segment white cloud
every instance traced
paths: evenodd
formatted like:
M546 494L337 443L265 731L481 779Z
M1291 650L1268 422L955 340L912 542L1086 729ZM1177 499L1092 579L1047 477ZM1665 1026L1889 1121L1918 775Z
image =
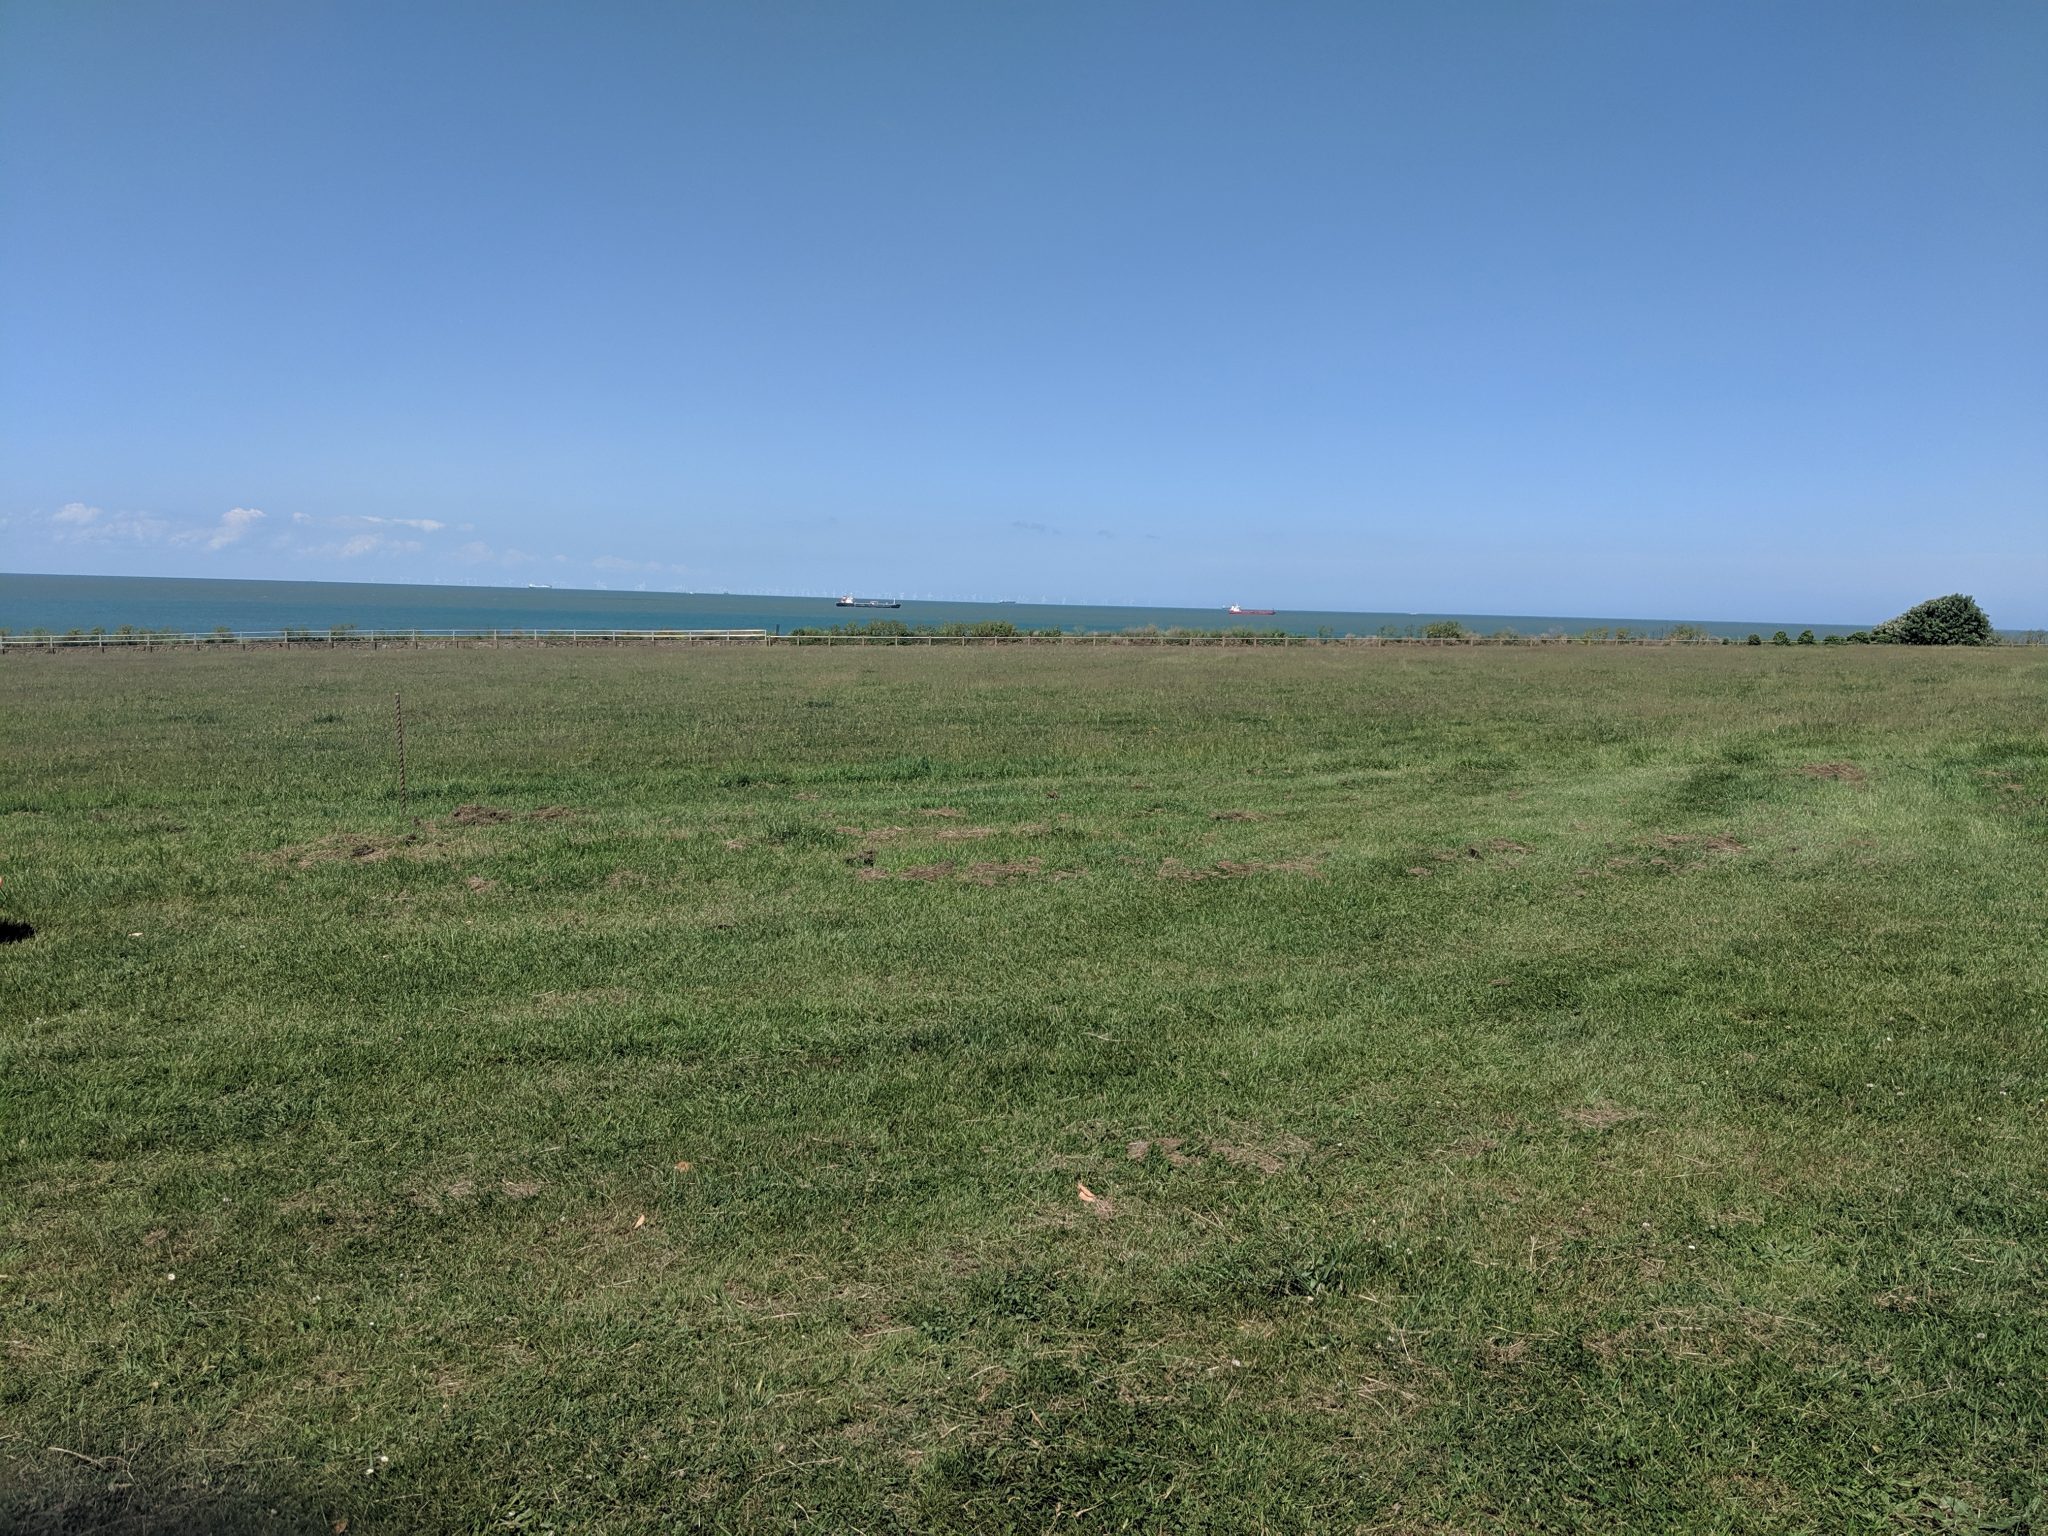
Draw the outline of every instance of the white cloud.
M68 544L90 543L99 544L127 543L153 545L175 535L175 529L168 520L143 512L111 511L79 502L71 502L49 517L49 535L53 542Z
M427 533L439 532L447 525L437 520L426 519L389 518L371 515L339 518L332 520L339 525L356 525L404 527Z
M305 553L344 559L355 559L372 554L417 553L425 547L420 540L391 538L377 533L360 533L340 542L309 547Z
M75 500L52 512L36 510L11 521L51 545L89 545L202 551L209 554L233 549L274 551L301 559L359 561L369 557L414 556L427 548L426 539L451 527L439 519L357 514L320 515L298 511L270 514L259 508L235 505L211 521L111 509ZM496 549L475 539L456 552L465 562L509 567L533 563L537 557L515 548Z
M206 547L210 550L222 549L244 537L256 523L264 519L266 515L261 509L236 507L223 514L218 525L206 540Z

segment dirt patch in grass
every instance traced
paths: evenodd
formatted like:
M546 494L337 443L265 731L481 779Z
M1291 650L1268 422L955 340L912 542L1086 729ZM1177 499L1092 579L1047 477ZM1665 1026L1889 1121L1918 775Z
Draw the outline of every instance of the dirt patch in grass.
M337 862L375 863L401 852L419 854L437 850L441 846L417 833L377 834L335 833L310 843L282 848L273 856L296 869L307 869L322 863Z
M1184 1139L1179 1136L1131 1140L1127 1146L1126 1153L1128 1160L1143 1163L1155 1149L1170 1166L1180 1168L1196 1166L1200 1159L1183 1151Z
M1442 1156L1455 1160L1469 1160L1482 1157L1500 1148L1502 1144L1499 1138L1489 1135L1474 1135L1452 1142L1442 1149Z
M1525 1336L1506 1339L1485 1339L1480 1345L1480 1363L1483 1368L1491 1370L1510 1370L1525 1363L1534 1349L1534 1340Z
M966 813L956 808L945 806L940 807L924 808L919 810L918 814L930 817L945 818L964 818Z
M877 843L889 841L911 834L914 829L898 826L888 826L866 829L853 826L842 825L832 828L839 835L857 838L867 843Z
M1650 1357L1718 1361L1741 1357L1762 1350L1810 1355L1812 1338L1809 1326L1797 1320L1751 1308L1684 1307L1663 1309L1614 1329L1587 1335L1580 1340L1586 1350L1604 1363Z
M473 893L481 894L496 888L497 881L479 876L470 876L466 882L467 889Z
M1483 842L1472 842L1455 849L1433 849L1428 856L1439 864L1454 864L1464 860L1483 861L1490 856L1505 856L1517 858L1533 852L1533 848L1516 840L1504 838L1493 838ZM1426 876L1432 871L1426 866L1410 866L1406 872L1416 876Z
M974 826L970 827L950 827L942 828L932 834L937 840L948 841L978 840L996 835L998 828L986 826Z
M1266 1175L1278 1174L1285 1165L1284 1160L1273 1152L1257 1147L1247 1147L1225 1142L1212 1143L1212 1151L1223 1160L1237 1166L1253 1168Z
M963 880L980 885L991 886L1018 879L1046 874L1047 878L1058 879L1072 878L1080 872L1063 870L1046 872L1042 868L1042 861L1036 857L1018 861L1001 861L979 862L969 865L961 876Z
M1241 1143L1211 1142L1212 1149L1218 1156L1235 1165L1254 1168L1265 1174L1279 1173L1288 1163L1305 1155L1311 1148L1307 1141L1289 1132L1270 1136L1261 1136L1255 1140L1248 1136Z
M1797 771L1805 776L1817 779L1853 783L1866 782L1867 773L1857 765L1846 762L1803 763Z
M559 805L548 806L526 813L476 803L459 805L448 819L457 825L466 826L490 825L519 820L553 821L569 818L575 814L571 808Z
M1737 838L1726 835L1712 835L1661 833L1652 836L1649 841L1653 847L1669 850L1697 847L1701 851L1717 853L1739 853L1745 851L1747 845ZM1609 860L1613 866L1624 866L1634 861L1626 859ZM1667 862L1652 858L1651 863Z
M1220 860L1206 867L1194 867L1172 858L1163 861L1156 874L1158 879L1191 882L1218 879L1238 879L1270 874L1296 874L1320 879L1322 872L1319 862L1306 856L1294 859L1261 861Z
M1604 1131L1644 1117L1643 1111L1603 1101L1562 1111L1561 1118L1583 1129L1595 1131Z
M432 1188L417 1189L409 1197L409 1203L418 1208L438 1213L473 1199L476 1193L476 1186L473 1180L462 1177L438 1189Z
M1268 1176L1280 1173L1290 1160L1308 1152L1309 1143L1288 1133L1277 1137L1257 1139L1247 1137L1237 1142L1213 1140L1207 1144L1207 1154L1234 1166L1253 1169ZM1205 1160L1203 1155L1185 1152L1185 1139L1180 1137L1155 1137L1132 1140L1126 1146L1126 1157L1131 1161L1144 1163L1155 1151L1173 1168L1197 1167Z

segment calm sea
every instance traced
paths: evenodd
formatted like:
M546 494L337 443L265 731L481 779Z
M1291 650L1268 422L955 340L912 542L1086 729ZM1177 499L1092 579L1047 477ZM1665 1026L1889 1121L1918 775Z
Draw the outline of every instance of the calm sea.
M245 633L351 624L364 631L760 628L771 631L885 618L914 623L1007 619L1021 628L1057 628L1073 632L1113 632L1144 626L1215 629L1237 625L1302 634L1369 635L1451 617L1480 632L1575 633L1593 626L1628 627L1638 633L1660 633L1681 620L1563 616L1284 611L1273 617L1235 619L1214 609L905 601L896 611L837 610L830 598L388 584L0 574L0 628L11 632L134 627L203 634L222 626ZM1807 627L1787 621L1746 623L1695 621L1710 632L1735 635ZM1846 627L1814 625L1817 634Z

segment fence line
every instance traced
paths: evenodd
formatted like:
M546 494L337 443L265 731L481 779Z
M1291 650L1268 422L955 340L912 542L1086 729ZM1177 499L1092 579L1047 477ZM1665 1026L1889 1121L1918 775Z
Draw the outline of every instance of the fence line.
M0 634L0 651L228 649L393 649L584 645L864 645L868 646L1001 645L1266 647L1275 646L1517 646L1597 645L1612 646L1720 646L1721 636L1590 638L1559 634L1504 637L1469 633L1458 637L1357 635L1333 636L1220 631L1084 632L1061 634L871 634L836 632L786 633L755 629L658 630L597 629L418 629L374 631L344 630L321 632L299 629L262 631Z

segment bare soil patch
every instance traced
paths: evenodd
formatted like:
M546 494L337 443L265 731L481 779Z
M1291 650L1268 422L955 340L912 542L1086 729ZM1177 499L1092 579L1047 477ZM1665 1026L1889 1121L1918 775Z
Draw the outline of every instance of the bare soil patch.
M1651 845L1661 849L1672 850L1696 846L1702 851L1720 853L1738 853L1746 850L1747 845L1735 837L1720 834L1712 835L1661 833L1652 836L1649 840ZM1614 865L1625 865L1633 861L1624 859L1608 861ZM1669 862L1652 858L1651 863Z
M1036 857L1020 861L1001 861L979 862L969 865L960 878L974 884L992 886L1016 879L1039 875L1042 871L1042 861ZM1053 871L1050 878L1067 878L1078 872L1066 871Z
M1489 1135L1473 1135L1449 1144L1442 1149L1442 1155L1453 1160L1468 1160L1482 1157L1500 1148L1502 1144L1499 1138Z
M1185 1140L1179 1136L1132 1140L1127 1147L1127 1158L1132 1161L1143 1163L1155 1148L1171 1167L1185 1168L1197 1165L1201 1159L1181 1151Z
M547 806L525 813L477 803L459 805L448 819L461 826L490 825L519 820L554 821L568 818L576 814L571 808L559 805Z
M278 850L275 857L295 868L306 869L326 862L379 862L399 852L425 852L435 846L419 834L410 832L402 834L374 834L336 833L307 844L286 847Z
M1268 819L1260 813L1244 810L1221 810L1211 813L1211 820L1223 822L1259 822Z
M1289 1133L1272 1138L1234 1142L1216 1140L1208 1143L1207 1154L1233 1166L1249 1168L1268 1176L1281 1173L1289 1161L1310 1150L1307 1142ZM1198 1167L1204 1160L1203 1155L1186 1152L1183 1137L1152 1137L1133 1140L1127 1144L1126 1155L1129 1161L1144 1162L1156 1151L1172 1168Z

